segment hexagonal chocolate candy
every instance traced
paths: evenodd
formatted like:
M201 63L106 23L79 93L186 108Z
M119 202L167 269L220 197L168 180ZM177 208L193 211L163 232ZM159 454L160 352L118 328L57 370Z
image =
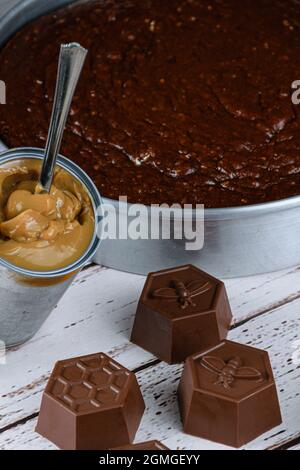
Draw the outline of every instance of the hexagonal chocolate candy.
M51 375L43 395L40 413L36 431L62 449L99 450L128 444L132 442L143 414L145 406L135 375L103 353L74 358L57 362Z
M267 352L259 349L225 340L220 344L205 352L191 356L186 361L179 388L179 404L185 432L200 437L234 447L240 447L248 442L281 423L281 414L272 370Z
M191 265L186 265L149 274L139 301L131 337L131 341L152 353L160 359L170 364L182 362L190 355L196 352L200 352L218 343L227 336L232 317L231 311L224 284L219 280Z

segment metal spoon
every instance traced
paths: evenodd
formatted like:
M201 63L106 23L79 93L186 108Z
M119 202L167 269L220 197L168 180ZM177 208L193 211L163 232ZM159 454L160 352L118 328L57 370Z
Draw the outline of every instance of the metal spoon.
M73 97L87 53L86 49L76 43L70 43L61 45L56 88L53 107L43 163L40 176L39 185L42 191L49 193L51 187L56 160L60 148L64 130Z

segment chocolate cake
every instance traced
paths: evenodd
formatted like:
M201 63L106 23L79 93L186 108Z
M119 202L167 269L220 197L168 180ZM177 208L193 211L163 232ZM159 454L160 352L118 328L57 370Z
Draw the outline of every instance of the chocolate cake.
M44 146L50 118L60 42L77 41L89 49L89 55L73 105L61 152L81 165L95 181L103 196L117 199L119 195L128 195L128 201L146 203L204 203L208 208L260 203L298 195L300 191L300 107L294 106L291 100L291 83L300 78L300 2L291 0L98 0L72 5L38 19L24 28L9 41L0 54L1 78L7 85L7 105L0 105L0 137L9 146Z

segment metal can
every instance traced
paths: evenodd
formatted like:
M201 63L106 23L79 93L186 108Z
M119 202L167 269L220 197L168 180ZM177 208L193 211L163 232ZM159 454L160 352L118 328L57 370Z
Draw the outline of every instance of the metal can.
M98 230L100 217L98 216L101 205L101 196L90 178L73 162L60 155L57 160L57 165L69 173L85 187L90 197L95 217L95 228L92 240L86 252L76 262L61 269L46 272L32 271L17 267L0 258L0 341L8 348L14 347L23 343L33 337L48 317L69 286L85 264L91 260L99 247L100 241ZM11 150L0 153L0 165L18 159L37 159L42 160L44 151L41 149L25 147Z

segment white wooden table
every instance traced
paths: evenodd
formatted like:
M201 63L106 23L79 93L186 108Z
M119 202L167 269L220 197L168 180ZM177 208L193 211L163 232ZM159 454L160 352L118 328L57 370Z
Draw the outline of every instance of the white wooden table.
M226 447L186 435L182 431L177 405L176 392L182 366L169 366L159 361L155 357L129 342L130 334L138 298L144 282L144 277L116 271L98 266L91 266L82 272L39 332L33 339L24 345L7 353L7 365L0 365L0 449L54 449L53 445L34 432L42 392L55 361L69 357L101 351L105 352L136 373L146 402L146 410L135 441L142 441L154 438L161 440L171 449L221 449ZM227 280L226 285L234 314L234 322L229 335L230 339L265 349L269 352L277 384L284 423L247 445L246 449L296 448L300 438L300 367L293 363L294 342L300 339L300 266L285 271L249 278Z
M101 351L105 352L127 367L136 372L146 403L146 410L135 441L142 441L155 438L164 442L170 449L225 449L226 447L186 435L182 431L177 404L176 391L183 366L168 366L138 347L130 343L129 339L137 302L145 279L143 277L115 271L98 266L91 266L81 273L37 335L26 344L8 352L6 365L0 365L0 449L54 449L53 445L34 432L42 392L55 361L69 357ZM229 335L230 339L265 349L269 352L273 367L278 389L284 423L244 447L248 449L300 448L300 366L293 362L293 355L300 339L300 266L280 272L254 277L225 281L234 314L234 322ZM0 0L0 17L8 6L12 5L17 0Z

